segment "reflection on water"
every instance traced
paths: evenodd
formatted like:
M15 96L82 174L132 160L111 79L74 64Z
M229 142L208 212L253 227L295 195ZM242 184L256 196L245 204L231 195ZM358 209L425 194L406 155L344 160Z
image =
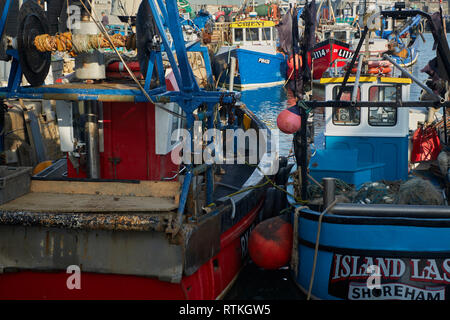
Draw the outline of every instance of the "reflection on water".
M265 122L269 129L277 129L277 125L276 122L278 114L287 107L287 100L286 89L282 86L276 86L278 87L262 88L254 90L247 90L242 92L241 101L246 104L248 108L256 114L258 118ZM292 135L285 134L280 131L279 136L279 153L283 156L287 156L292 148Z
M270 129L277 129L276 121L278 114L287 107L287 100L286 89L282 86L269 88L262 88L254 90L243 91L241 101L245 103L261 120L265 122ZM419 42L417 48L419 52L419 57L417 62L412 67L408 68L417 77L422 81L426 80L428 76L424 73L419 71L437 54L432 49L434 42L431 32L424 34L425 43L419 36L418 40ZM292 135L284 134L280 131L279 146L280 155L285 156L289 155L292 148ZM410 100L416 100L420 97L421 88L413 84L410 91ZM448 33L447 38L450 42L450 36Z

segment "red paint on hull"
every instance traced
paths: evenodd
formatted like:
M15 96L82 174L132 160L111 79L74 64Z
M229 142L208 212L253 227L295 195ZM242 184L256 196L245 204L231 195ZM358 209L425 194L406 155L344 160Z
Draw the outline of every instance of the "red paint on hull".
M315 46L312 51L313 63L313 79L317 80L321 78L326 70L331 66L335 67L335 64L331 65L336 59L347 59L352 56L352 52L349 48L349 45L345 43L340 41L328 39L320 43ZM339 61L335 63L337 67L343 67L346 62L344 61Z
M195 300L210 300L218 298L238 274L243 265L241 238L255 220L264 200L261 200L258 205L254 208L237 224L221 235L221 249L219 253L203 265L192 275L183 277L181 283L177 284L162 281L152 278L133 276L92 273L81 273L81 289L67 289L66 282L70 275L64 272L35 272L27 271L0 274L0 300L6 300L21 299L25 300L58 299L100 299L125 300L129 299L138 300L178 300L182 299Z

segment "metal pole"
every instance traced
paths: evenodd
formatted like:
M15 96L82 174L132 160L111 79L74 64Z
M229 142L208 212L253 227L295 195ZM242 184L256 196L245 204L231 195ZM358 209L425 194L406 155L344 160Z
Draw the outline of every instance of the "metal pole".
M353 89L352 96L352 102L356 102L359 84L360 77L362 64L363 60L363 55L360 55L358 63L356 76Z
M399 65L396 61L386 54L382 56L389 61L397 68L401 71L403 72L403 74L412 80L417 84L429 94L436 98L434 100L444 102L445 100L434 92L429 87L425 85L417 78L413 75L411 74L405 69Z
M356 49L353 55L352 59L344 77L343 83L339 89L338 96L337 94L336 100L339 101L345 88L352 69L359 54L360 50L365 38L368 31L368 27L366 26L365 26L362 34Z
M229 86L229 91L233 91L234 85L235 70L236 66L236 59L235 57L231 57L230 69Z
M88 170L89 178L94 179L100 179L100 165L99 142L98 122L97 113L97 101L91 101L87 100L89 101L85 101L86 107L86 113L87 117L85 125L85 130L87 137L87 150Z
M443 112L444 128L444 135L445 145L449 144L448 143L447 126L447 121L446 108L447 107L443 106Z
M328 208L335 200L335 178L323 178L322 181L324 186L323 195L323 206L324 208Z
M397 217L420 218L430 219L433 218L450 218L450 206L436 205L403 205L381 204L371 204L339 203L334 206L330 211L332 213L336 215L372 217Z
M300 129L301 136L301 149L302 149L300 161L301 165L302 187L301 194L303 200L307 199L307 192L308 180L307 176L308 160L307 155L308 151L307 138L307 121L308 115L304 108L300 108L301 114L301 131Z

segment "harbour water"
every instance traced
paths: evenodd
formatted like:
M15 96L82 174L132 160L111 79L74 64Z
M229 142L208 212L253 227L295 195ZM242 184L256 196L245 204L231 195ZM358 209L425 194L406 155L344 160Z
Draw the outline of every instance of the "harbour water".
M306 297L295 284L291 277L289 269L285 267L278 270L273 270L267 271L260 268L250 261L242 271L236 282L224 299L274 300L302 300ZM277 129L276 119L279 113L287 107L287 98L286 89L282 86L266 88L242 92L242 96L241 100L261 119L267 124L270 129ZM410 69L413 75L417 77L422 81L426 80L428 75L420 71L430 60L436 56L436 52L432 50L434 41L431 33L426 33L424 36L425 43L420 37L418 40L419 59ZM279 154L282 156L288 156L292 151L292 135L284 134L280 131L279 140ZM420 97L421 90L417 85L411 85L410 100L416 100ZM448 41L450 41L450 34L447 34Z

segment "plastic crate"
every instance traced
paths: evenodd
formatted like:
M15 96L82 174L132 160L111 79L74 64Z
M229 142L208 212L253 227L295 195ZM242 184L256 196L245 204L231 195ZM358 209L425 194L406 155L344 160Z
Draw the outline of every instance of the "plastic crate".
M15 199L29 192L30 191L31 175L32 167L18 167L0 166L0 205Z

